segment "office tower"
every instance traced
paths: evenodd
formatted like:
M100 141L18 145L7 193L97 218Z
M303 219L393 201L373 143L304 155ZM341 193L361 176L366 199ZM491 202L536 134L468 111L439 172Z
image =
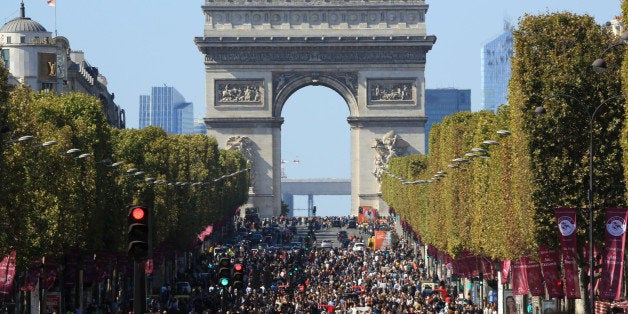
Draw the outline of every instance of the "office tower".
M507 103L506 96L507 98L508 83L511 76L511 65L510 60L513 55L513 25L505 19L503 32L484 45L482 49L481 61L482 103L482 109L495 112L499 106Z
M194 132L192 133L199 134L205 134L207 133L206 126L203 119L201 118L199 119L194 119Z
M184 97L173 87L164 86L162 87L151 87L151 95L140 95L139 126L140 129L149 126L158 126L162 128L169 134L190 134L194 132L193 109L193 104L185 101Z
M442 89L425 89L425 111L428 119L425 126L426 154L428 150L429 135L433 123L440 123L444 117L461 111L471 111L471 89L464 89L444 88Z

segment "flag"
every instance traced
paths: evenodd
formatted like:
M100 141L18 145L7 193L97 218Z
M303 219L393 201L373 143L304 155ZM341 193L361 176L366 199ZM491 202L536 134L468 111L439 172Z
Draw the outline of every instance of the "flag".
M55 6L56 4L56 0L47 0L48 7L49 6Z
M555 208L555 214L559 231L562 250L565 280L566 296L569 299L577 299L581 298L580 294L578 273L577 258L576 229L576 208Z
M605 250L601 283L600 290L600 298L608 300L619 300L621 296L624 264L624 250L626 242L626 220L628 220L628 209L624 208L608 208L606 211L606 221Z
M520 258L512 264L512 278L513 286L512 293L515 295L525 295L529 293L528 279L527 276L528 276L526 268L527 264L527 258Z

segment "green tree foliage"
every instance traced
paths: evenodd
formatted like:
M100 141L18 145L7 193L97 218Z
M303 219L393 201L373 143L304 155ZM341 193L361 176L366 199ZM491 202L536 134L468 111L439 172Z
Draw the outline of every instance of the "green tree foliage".
M219 150L215 139L202 135L167 135L161 128L150 127L140 130L118 130L114 132L115 152L115 160L125 160L127 169L135 168L144 172L141 176L126 173L118 179L119 185L124 188L122 204L140 204L153 208L154 228L154 243L159 243L166 240L175 243L178 249L188 249L196 235L208 225L219 221L224 217L233 214L238 206L246 202L248 195L248 178L247 173L226 177L228 175L247 168L246 161L241 153L231 151ZM155 181L162 181L167 184L154 184Z
M97 98L75 93L60 95L49 93L34 93L27 87L18 87L5 99L0 99L1 120L11 131L7 137L15 138L25 135L35 136L32 141L8 142L7 138L2 139L1 173L0 232L0 253L4 254L13 249L18 251L18 267L23 270L33 260L46 256L60 256L72 248L89 253L126 251L126 217L128 207L133 204L143 204L153 209L155 225L154 244L170 239L178 246L174 249L184 250L190 248L196 235L207 226L233 213L238 206L246 202L249 185L246 160L240 152L219 150L215 139L202 135L168 135L161 129L152 127L141 130L119 130L110 128L103 114L101 104ZM142 170L143 175L127 172L131 168ZM56 141L57 145L47 146L41 144L48 141ZM80 153L67 153L73 148L80 149ZM125 162L122 166L114 166L117 161Z
M556 243L557 233L553 209L557 207L569 207L588 208L589 169L589 134L593 134L594 204L595 209L625 206L625 181L623 175L622 153L619 140L624 118L624 102L621 96L621 84L617 74L619 55L615 50L604 56L610 66L615 65L614 73L599 75L594 72L591 65L616 39L610 32L596 25L592 17L562 13L537 16L525 16L515 34L515 46L516 56L512 61L513 74L510 83L510 98L513 115L512 124L527 137L527 148L531 166L531 177L534 184L532 195L536 221L538 225L537 240L541 243ZM595 210L595 237L601 240L604 233L603 211ZM581 226L588 225L587 212L582 209L578 218ZM579 228L579 243L586 243L586 228ZM538 106L543 106L548 112L540 118L534 112Z
M446 118L432 128L430 139L430 156L416 155L393 159L389 165L391 174L410 180L429 183L412 184L404 183L391 176L385 176L382 187L383 196L390 206L420 234L423 241L455 256L466 250L494 258L513 258L531 251L534 246L534 228L525 195L526 189L513 189L512 160L515 156L513 137L497 135L496 130L507 129L509 112L507 107L501 107L497 115L484 111L476 113L462 112ZM486 140L496 140L500 145L485 145ZM465 158L470 162L454 162L458 158ZM437 173L445 173L444 177L438 178ZM479 156L464 156L472 153ZM523 227L513 228L514 224Z
M108 215L103 213L104 208L109 208L107 196L112 182L95 161L111 155L108 132L109 128L102 113L100 103L97 99L79 94L68 94L61 96L45 93L34 94L29 88L20 87L12 93L9 103L8 123L14 136L31 135L36 137L30 141L12 143L3 148L3 155L7 162L6 170L2 173L7 192L1 205L4 212L3 226L14 239L7 239L8 247L18 248L20 261L25 262L47 255L58 255L66 249L72 247L95 251L105 249L106 244L112 243L107 237L108 231L102 224ZM63 154L71 148L76 148L92 154L79 159L77 154ZM46 141L58 141L57 145L41 146Z
M382 185L383 198L422 236L423 241L455 256L463 250L495 258L511 259L536 253L539 244L558 247L558 237L553 208L561 207L586 208L589 173L589 123L595 109L599 107L592 124L594 163L594 204L596 209L625 206L625 183L622 151L619 140L625 115L618 70L620 51L611 49L605 57L608 64L616 67L604 75L594 74L591 64L603 51L618 39L594 23L594 18L566 13L555 13L523 17L514 35L515 56L512 60L512 75L509 87L509 105L500 107L499 112L458 113L445 119L430 132L430 156L410 156L391 160L389 167L390 173L410 181L430 179L437 171L448 171L445 177L427 184L404 184L394 177L385 176ZM471 152L474 148L487 149L488 158L474 157L470 163L456 163L451 160ZM586 243L587 211L581 210L579 217L579 243ZM603 211L596 210L594 224L597 243L603 238ZM510 130L512 135L500 138L495 132L500 129ZM548 112L543 116L535 115L535 108L542 105ZM481 144L489 139L496 139L501 145ZM460 168L448 168L451 163Z
M8 70L1 61L0 61L0 182L5 182L6 166L4 154L1 153L4 151L5 142L10 134L10 128L8 119L9 107L9 95L8 74ZM7 194L6 185L0 183L0 204L5 204L5 197ZM0 232L0 243L7 243L8 232ZM0 225L0 230L6 230L3 225ZM3 253L1 249L0 253Z
M625 56L628 55L628 50L624 45L624 50L622 62L621 67L622 89L624 96L628 95L628 58ZM628 165L628 118L626 115L624 118L624 125L622 131L621 139L621 143L623 155L623 165ZM628 1L624 0L622 3L623 20L628 22ZM627 181L628 179L628 167L624 167L624 180ZM628 195L623 196L628 198Z

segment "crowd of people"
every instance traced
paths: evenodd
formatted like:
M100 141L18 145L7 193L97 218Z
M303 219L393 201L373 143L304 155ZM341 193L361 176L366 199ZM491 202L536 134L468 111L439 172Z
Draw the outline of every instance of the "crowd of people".
M236 243L227 250L217 250L221 254L214 254L214 246L197 259L203 263L217 263L218 257L227 256L234 263L241 263L245 268L244 285L238 288L231 286L224 288L219 286L216 276L211 274L202 278L189 272L186 278L179 278L191 282L193 289L188 296L181 297L170 287L164 287L158 300L152 302L150 310L157 312L176 313L496 313L496 308L490 306L482 309L468 298L460 298L458 293L442 280L430 289L425 289L425 284L435 281L427 271L419 252L412 243L402 237L382 250L353 250L350 244L323 249L315 239L316 230L308 231L308 226L312 226L311 222L307 225L301 225L291 241L301 242L302 246L259 246L246 240ZM280 229L300 224L301 220L289 219L284 221L270 220L273 225L281 224ZM352 242L364 238L372 227L353 231L356 235L351 237ZM322 230L331 226L331 219L321 219L317 222ZM390 232L395 232L395 228L391 225Z

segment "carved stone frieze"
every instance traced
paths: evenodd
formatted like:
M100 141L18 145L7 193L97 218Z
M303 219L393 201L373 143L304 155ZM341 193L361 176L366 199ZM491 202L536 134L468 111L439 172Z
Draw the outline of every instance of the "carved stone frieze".
M264 93L263 82L262 80L216 80L214 85L215 93L215 106L228 105L262 105Z
M410 64L425 63L427 49L421 48L411 48L400 47L393 49L389 47L388 49L340 50L336 51L324 50L307 50L303 51L286 49L253 49L247 50L242 48L234 49L205 49L205 62L211 64L283 64L287 63L306 64L340 64L347 63L370 64L378 63L395 64Z
M241 10L233 11L206 11L206 19L212 29L248 29L253 28L257 29L274 28L280 29L285 26L310 28L309 26L327 29L347 29L356 27L378 29L384 25L389 26L393 25L403 28L415 28L420 24L425 23L425 8L401 10L392 10L379 8L375 11L366 9L359 10L342 8L342 9L335 8L326 10L297 10L291 11L257 10L245 11Z
M355 96L357 96L358 77L357 72L314 72L273 72L273 94L278 95L283 88L294 82L307 78L311 81L317 82L323 79L327 79L335 81L344 86Z
M416 104L417 94L416 79L411 78L407 79L367 79L368 99L368 105L372 106L383 105L383 106L390 105L412 105Z

